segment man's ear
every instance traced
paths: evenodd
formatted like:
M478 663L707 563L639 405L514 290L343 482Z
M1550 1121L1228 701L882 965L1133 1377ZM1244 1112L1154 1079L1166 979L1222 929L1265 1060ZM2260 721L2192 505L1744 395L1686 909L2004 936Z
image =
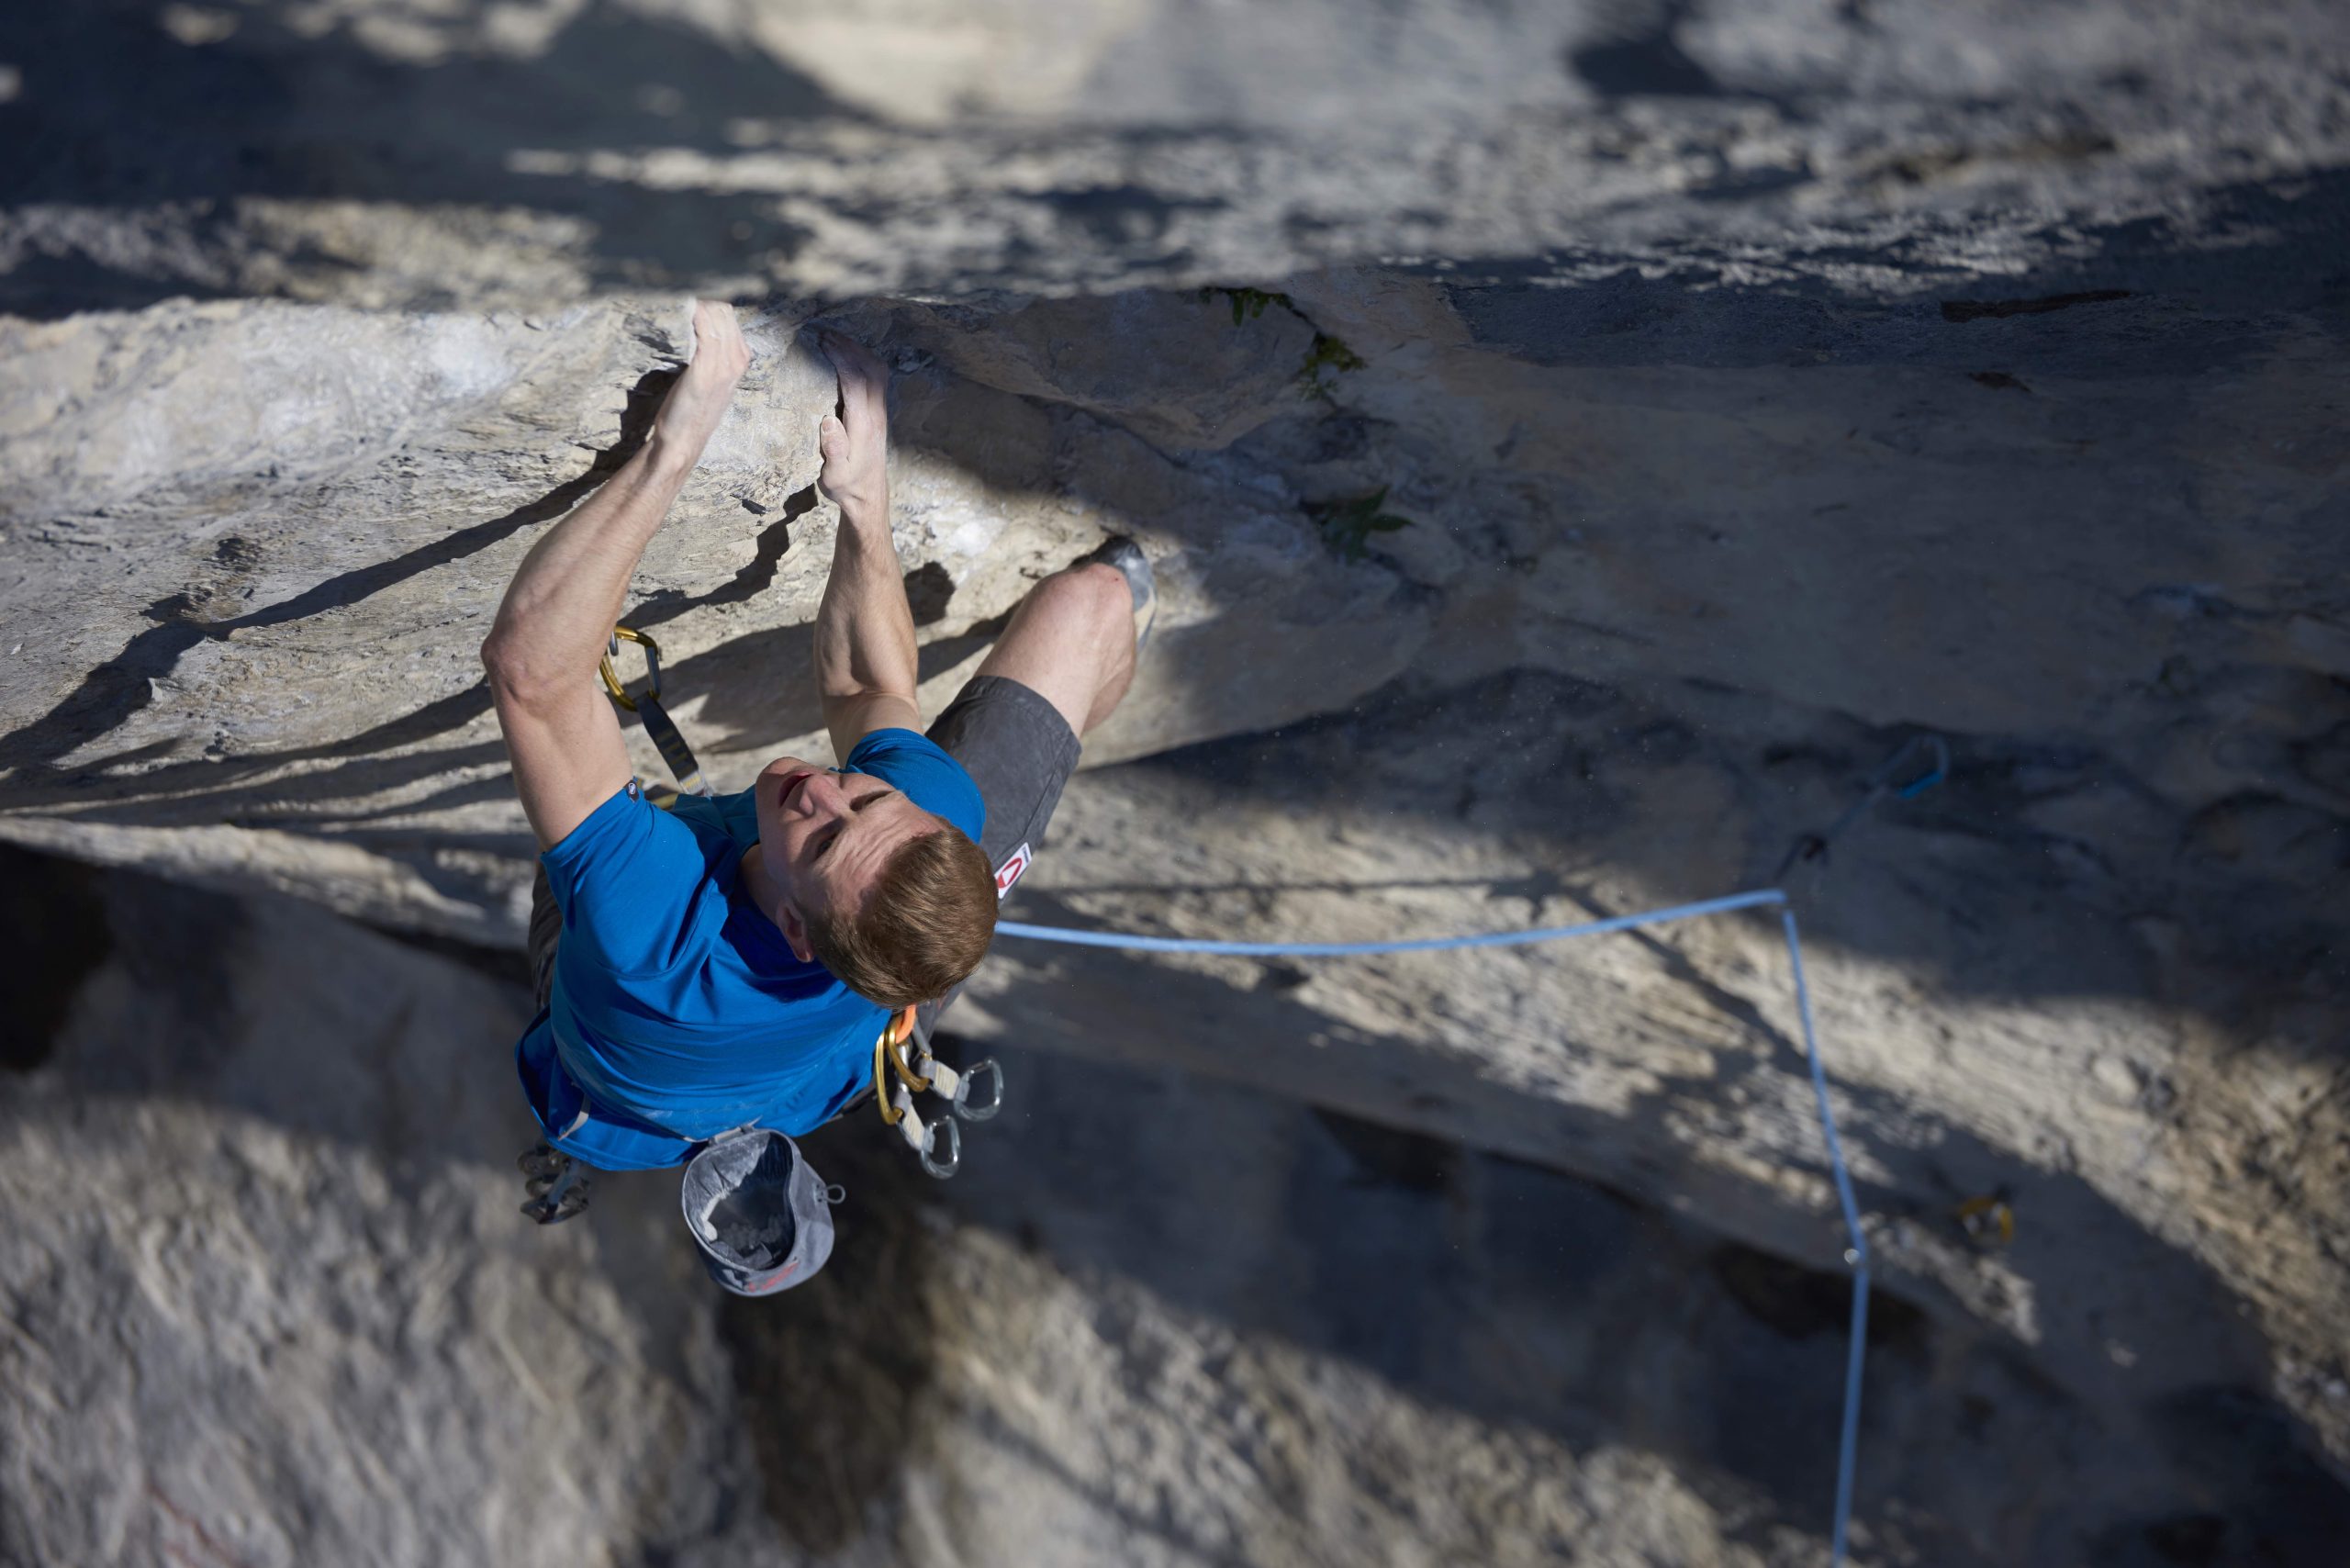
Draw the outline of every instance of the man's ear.
M778 927L794 957L803 963L815 961L812 947L808 938L807 926L788 899L780 909L781 919Z

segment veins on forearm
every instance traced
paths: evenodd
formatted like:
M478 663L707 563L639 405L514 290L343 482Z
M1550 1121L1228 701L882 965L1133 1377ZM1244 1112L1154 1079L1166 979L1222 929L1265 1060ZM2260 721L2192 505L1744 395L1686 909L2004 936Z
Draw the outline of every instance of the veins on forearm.
M591 496L546 532L527 554L501 603L492 638L503 655L528 667L594 666L643 549L662 523L690 467L668 462L650 441Z
M914 629L884 503L844 508L831 570L818 613L815 660L820 689L828 700L877 691L911 696L917 665Z

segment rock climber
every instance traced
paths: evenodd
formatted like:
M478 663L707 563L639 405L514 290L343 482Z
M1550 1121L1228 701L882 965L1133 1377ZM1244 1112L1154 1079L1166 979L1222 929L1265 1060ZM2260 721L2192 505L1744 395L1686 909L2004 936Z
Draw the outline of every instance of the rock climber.
M1150 567L1139 548L1121 537L1034 588L971 680L925 732L917 702L917 644L890 521L885 369L867 350L834 331L813 334L837 378L838 404L817 426L820 492L839 512L831 571L814 622L812 672L836 764L781 755L744 791L657 807L633 775L617 715L596 678L635 566L723 416L751 355L731 306L703 300L694 308L694 347L640 447L601 487L538 540L516 571L482 651L516 786L541 851L528 937L539 1009L518 1047L520 1072L547 1142L537 1157L612 1170L676 1166L717 1136L749 1126L798 1136L834 1116L870 1081L877 1038L895 1010L917 1005L934 1016L987 952L1001 891L1031 857L1080 756L1080 738L1124 696L1155 603Z

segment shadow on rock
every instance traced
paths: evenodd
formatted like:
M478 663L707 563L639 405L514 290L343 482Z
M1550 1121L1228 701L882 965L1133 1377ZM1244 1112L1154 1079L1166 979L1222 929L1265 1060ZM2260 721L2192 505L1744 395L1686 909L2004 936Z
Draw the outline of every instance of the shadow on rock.
M128 1101L163 1098L202 1101L375 1152L403 1181L453 1159L508 1169L533 1129L515 1076L510 1047L531 1011L519 958L475 950L466 970L453 969L436 955L452 945L389 938L286 897L238 897L129 871L91 871L58 858L0 847L0 874L15 892L0 909L0 943L37 963L12 965L12 1014L32 1025L11 1040L11 1065L38 1071L69 1092Z
M181 655L207 638L220 641L241 630L279 626L362 603L377 593L435 568L467 559L528 527L560 518L623 465L647 437L676 372L658 368L646 374L628 391L619 440L595 456L588 471L497 517L459 529L397 556L337 575L284 600L228 620L206 622L191 618L185 595L171 596L146 608L151 628L135 635L115 656L92 669L78 688L40 718L0 738L0 768L37 777L57 774L56 759L114 729L154 700L153 682L169 675ZM364 767L398 766L370 756L372 750L408 743L461 724L488 708L487 689L476 686L341 742L286 752L256 754L229 762L191 763L138 781L140 793L152 793L170 781L196 777L216 784L245 773L315 757L352 757ZM86 774L70 780L74 789L89 783ZM40 803L41 796L28 791L26 802Z
M1470 1415L1489 1428L1532 1428L1586 1453L1625 1444L1666 1457L1762 1551L1783 1529L1821 1529L1833 1484L1851 1279L1715 1235L1719 1210L1682 1185L1642 1197L1529 1163L1143 1063L1122 1066L1026 1051L1003 1053L1018 1090L1005 1118L984 1130L962 1177L931 1195L964 1223L994 1230L1080 1280L1115 1278L1253 1341L1269 1337L1364 1369L1413 1399ZM2209 1271L2146 1234L2074 1177L2049 1177L2020 1198L2042 1233L2011 1262L2039 1299L2046 1332L2036 1344L1985 1329L1919 1281L1881 1275L1870 1326L1857 1516L1883 1541L1906 1539L1922 1562L1958 1566L2072 1561L2102 1531L2138 1531L2150 1497L2193 1498L2232 1542L2256 1543L2272 1557L2210 1557L2315 1568L2331 1550L2350 1495L2302 1422L2251 1386L2265 1375L2261 1350ZM2140 1378L2116 1379L2080 1313L2094 1299L2096 1328L2142 1353ZM2085 1255L2141 1301L2101 1299L2076 1271ZM1953 1128L1931 1140L1953 1161L1997 1158ZM892 1392L914 1388L932 1370L900 1364ZM849 1330L859 1361L876 1355L869 1327ZM1188 1015L1187 997L1161 989L1156 1005ZM2215 1400L2211 1378L2242 1378Z
M727 152L726 123L742 117L861 121L806 77L755 52L730 49L693 28L653 24L613 4L591 5L555 32L543 52L519 59L497 51L414 62L367 48L340 30L315 37L293 26L292 6L241 7L227 36L197 47L182 42L168 25L184 7L134 2L43 8L26 17L10 58L38 87L0 108L0 124L25 153L0 180L0 202L138 206L159 202L232 203L243 197L378 199L482 205L581 218L598 287L658 286L662 274L740 265L764 250L795 250L797 231L775 218L766 198L622 187L589 175L520 171L518 154L661 145ZM72 267L27 265L0 281L0 305L45 317L80 309L136 308L189 291L187 285L81 263Z
M0 937L10 958L0 969L0 1070L28 1071L48 1061L82 984L107 958L115 946L101 890L102 874L77 863L0 844Z
M898 1495L908 1463L924 1456L932 1419L925 1398L936 1379L934 1340L940 1327L935 1261L941 1233L936 1183L917 1170L893 1137L884 1137L870 1109L862 1108L800 1141L811 1164L826 1179L848 1189L838 1245L826 1269L804 1286L770 1300L726 1297L720 1315L720 1333L733 1358L739 1408L762 1480L765 1507L784 1538L801 1551L829 1555L888 1528L885 1506Z
M804 1141L816 1170L851 1191L839 1249L822 1276L776 1300L722 1305L739 1413L775 1529L804 1552L832 1553L888 1530L909 1468L923 1468L952 1410L940 1347L955 1338L949 1255L957 1223L987 1227L1080 1280L1116 1275L1198 1319L1362 1367L1415 1401L1554 1434L1581 1452L1628 1443L1771 1500L1751 1527L1816 1529L1832 1481L1844 1277L1724 1240L1710 1228L1732 1215L1813 1253L1818 1217L1696 1166L1666 1126L1675 1083L1616 1114L1549 1102L1510 1136L1554 1163L1566 1150L1654 1184L1637 1199L1528 1163L1187 1075L1170 1041L1137 1036L1133 995L1198 1033L1235 1008L1262 1025L1309 1036L1333 1025L1292 997L1112 958L1054 984L1070 1030L1088 1030L1091 1002L1114 993L1132 1066L1023 1052L1009 1062L1017 1094L952 1185L929 1182L863 1112ZM1955 1126L1920 1124L1908 1186L2009 1181L2030 1226L2004 1261L2035 1296L2036 1339L2019 1344L1890 1276L1871 1338L1861 1518L1924 1540L1938 1564L2064 1561L2090 1531L2114 1563L2268 1561L2316 1568L2350 1513L2350 1497L2297 1419L2259 1392L2266 1358L2225 1284L2072 1175L2029 1170ZM129 873L89 873L17 852L8 856L10 940L53 977L30 1012L70 1021L36 1080L99 1100L196 1099L372 1152L398 1193L442 1160L505 1166L527 1131L505 1044L523 1011L520 988L449 969L289 901L233 899ZM706 1283L657 1265L658 1248L615 1269L658 1343ZM674 1192L658 1182L612 1194L603 1226L674 1239ZM1411 1065L1416 1044L1348 1037L1349 1062L1364 1082ZM1901 1109L1851 1088L1856 1126L1886 1126ZM1939 1221L1874 1188L1864 1204L1922 1227ZM1451 1112L1465 1130L1496 1126L1473 1094ZM2126 1343L2143 1370L2122 1379L2109 1368L2107 1345ZM1695 1226L1660 1205L1664 1194L1707 1218Z

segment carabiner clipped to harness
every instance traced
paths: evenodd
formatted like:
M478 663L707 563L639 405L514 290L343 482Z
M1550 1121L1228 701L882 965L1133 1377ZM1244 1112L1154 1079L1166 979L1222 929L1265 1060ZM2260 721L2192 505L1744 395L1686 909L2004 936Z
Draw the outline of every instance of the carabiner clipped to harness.
M959 1125L951 1119L943 1119L924 1125L909 1109L901 1126L908 1130L908 1141L914 1147L923 1170L934 1178L944 1180L952 1178L959 1169L961 1144ZM946 1146L945 1159L939 1159L934 1149L943 1133Z
M952 1091L951 1108L956 1115L974 1124L991 1119L1002 1109L1003 1097L1003 1078L1000 1064L991 1057L961 1075ZM991 1086L984 1097L975 1101L971 1092L973 1086L983 1080ZM949 1070L941 1066L934 1066L934 1073L946 1073Z
M693 751L660 700L661 684L660 649L652 635L625 625L615 625L598 673L610 698L622 709L636 714L677 778L678 791L710 797L714 793L701 774ZM621 641L632 642L643 650L647 668L647 687L642 694L632 698L621 681L613 662Z
M608 642L607 651L599 662L599 676L612 700L628 712L640 711L637 700L630 697L619 677L614 663L621 641L628 641L642 648L646 660L648 695L657 700L661 688L659 645L650 635L624 625L616 625Z
M876 1104L885 1124L895 1128L918 1156L925 1172L938 1179L951 1178L959 1167L962 1140L957 1120L945 1117L925 1124L916 1108L914 1095L926 1092L946 1099L954 1118L975 1123L990 1119L1002 1108L1003 1081L1001 1066L990 1058L963 1074L938 1062L915 1032L916 1009L909 1007L894 1016L877 1040L873 1070ZM990 1086L986 1094L974 1097L973 1087L983 1081ZM905 1049L912 1041L915 1058L909 1063ZM945 1148L943 1159L938 1149L943 1133Z

